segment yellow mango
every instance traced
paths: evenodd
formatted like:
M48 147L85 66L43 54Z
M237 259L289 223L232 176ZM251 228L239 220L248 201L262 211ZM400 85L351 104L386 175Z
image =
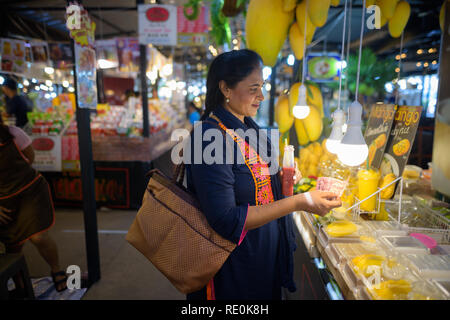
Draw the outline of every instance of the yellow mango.
M305 11L306 13L306 33L308 39L308 34L313 33L314 33L315 29L314 25L311 21L308 14L307 15L306 4L306 0L303 0L302 2L298 4L295 11L296 13L296 20L301 32L301 34L305 35ZM307 0L310 2L313 0Z
M316 141L311 145L313 145L314 153L315 154L320 158L322 156L323 152L322 148L320 143Z
M247 48L256 51L263 59L264 65L274 67L280 51L285 41L291 24L294 18L294 11L286 12L283 9L283 1L263 0L250 0L247 10L245 30L246 32L246 40Z
M307 173L307 177L312 176L313 176L317 177L318 173L317 166L313 164L311 164L308 166Z
M346 220L340 220L333 222L326 226L325 230L330 236L335 237L340 237L344 236L349 235L357 231L357 227L356 226L353 222Z
M297 23L293 23L290 28L289 33L289 42L292 49L296 58L296 59L301 60L303 59L304 51L304 46L305 40L303 35Z
M383 199L388 199L392 198L393 195L395 190L395 183L394 183L385 189L380 191L380 197ZM394 181L396 178L395 174L391 173L388 173L390 174L385 175L380 182L380 189L386 186L390 183Z
M283 0L283 10L286 12L290 12L295 9L297 4L297 0Z
M444 0L444 1L440 10L439 21L441 31L443 31L444 27L446 7L446 4L448 0Z
M368 8L373 5L375 5L376 0L366 0L366 8Z
M380 283L378 288L374 286L375 297L373 298L384 300L405 299L407 294L412 290L411 283L406 280L403 279L399 280L390 280L384 281Z
M372 275L367 272L368 265L369 266L373 265L381 267L382 264L385 259L384 257L378 255L368 254L363 254L365 255L358 256L352 259L352 262L354 266L355 272L356 272L365 276L368 277Z
M284 133L288 131L292 126L294 122L294 118L292 114L290 113L289 104L289 100L287 95L281 95L278 99L274 109L275 115L275 120L278 125L278 126L280 133Z
M330 0L305 0L303 1L308 1L307 6L308 10L308 14L312 23L317 27L321 27L326 23L331 2Z
M323 105L323 99L322 94L319 87L315 85L307 85L308 88L311 93L312 94L307 94L308 102L318 108L322 117L324 116Z
M310 106L310 113L305 119L301 120L303 123L307 134L310 141L315 141L319 139L322 133L323 129L323 124L322 119L319 112L316 107Z
M395 11L393 17L389 20L388 25L389 32L392 37L396 38L400 37L408 21L410 16L411 10L409 3L405 1L399 1L395 9Z
M295 119L294 121L295 131L296 129L297 139L298 141L301 146L304 146L310 142L309 138L306 131L305 127L302 120L300 119Z
M340 0L331 0L331 6L332 6L336 7L339 6L340 2Z
M380 8L382 15L384 15L388 21L389 20L394 16L394 14L398 0L377 0L376 3Z

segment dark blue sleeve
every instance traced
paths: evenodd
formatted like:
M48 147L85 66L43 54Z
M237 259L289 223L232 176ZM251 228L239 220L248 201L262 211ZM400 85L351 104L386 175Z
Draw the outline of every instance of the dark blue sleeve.
M233 164L225 164L225 151L224 154L223 164L192 164L186 166L186 170L190 171L188 175L195 190L194 190L200 205L200 208L205 215L208 222L213 229L223 237L237 244L239 244L242 239L245 235L243 231L248 211L248 205L237 206L234 192L235 176L232 169ZM209 142L204 142L202 150L203 150ZM225 137L222 142L225 144Z

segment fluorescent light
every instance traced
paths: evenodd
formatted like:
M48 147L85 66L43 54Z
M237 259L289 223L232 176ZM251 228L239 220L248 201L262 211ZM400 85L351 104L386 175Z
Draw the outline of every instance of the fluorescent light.
M65 79L62 83L62 86L66 88L69 87L69 82L66 80Z

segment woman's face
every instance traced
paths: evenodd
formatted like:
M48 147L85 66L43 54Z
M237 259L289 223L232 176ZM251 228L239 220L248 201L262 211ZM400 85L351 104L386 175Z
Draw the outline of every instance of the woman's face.
M225 99L229 99L228 104L225 100L224 104L225 108L242 121L247 116L252 117L256 115L261 103L264 99L264 96L262 92L262 88L264 84L263 76L261 67L257 67L245 78L241 81L237 83L233 89L228 88L223 80L220 86Z

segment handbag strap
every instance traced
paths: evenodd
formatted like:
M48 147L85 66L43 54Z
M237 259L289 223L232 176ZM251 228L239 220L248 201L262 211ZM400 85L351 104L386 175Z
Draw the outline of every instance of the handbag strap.
M178 165L176 165L172 179L173 182L178 184L182 184L184 179L185 173L185 164L186 163L182 162ZM212 113L211 113L210 117L217 121L220 125L221 122L219 118ZM203 122L204 122L210 123L215 125L217 124L210 121L208 121L204 120ZM183 157L183 149L181 149L180 156ZM223 131L223 129L219 126L219 130Z

